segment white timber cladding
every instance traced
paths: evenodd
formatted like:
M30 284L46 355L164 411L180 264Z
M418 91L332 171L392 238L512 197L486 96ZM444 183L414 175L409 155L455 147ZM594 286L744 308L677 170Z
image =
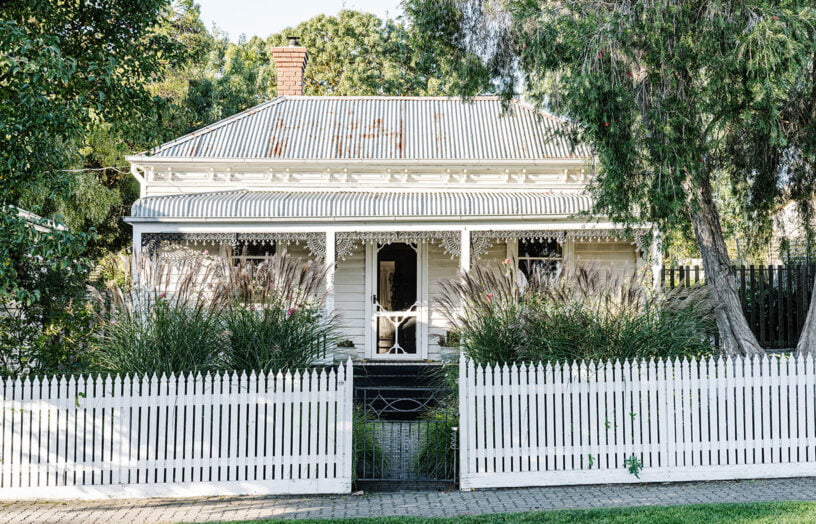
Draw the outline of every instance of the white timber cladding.
M576 242L573 247L574 264L578 266L593 267L603 269L609 269L620 274L631 273L639 268L639 257L636 247L628 242Z
M610 483L664 482L811 476L816 474L816 430L812 408L816 402L816 362L813 357L772 356L749 358L738 357L614 362L578 362L571 364L528 363L484 367L462 358L459 377L460 445L460 487L464 489Z
M353 352L355 357L361 359L365 357L367 316L367 305L369 301L366 295L365 260L365 246L359 246L344 260L338 261L336 265L334 286L335 290L334 304L339 317L341 332L341 336L353 343L355 347L343 350Z
M147 497L264 494L350 493L352 477L352 367L350 362L336 368L290 373L235 373L149 377L73 377L59 376L0 380L0 499Z

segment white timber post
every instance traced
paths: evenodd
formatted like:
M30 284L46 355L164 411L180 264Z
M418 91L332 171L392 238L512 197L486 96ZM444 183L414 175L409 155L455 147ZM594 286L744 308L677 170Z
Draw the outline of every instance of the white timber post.
M142 246L142 234L141 230L136 227L133 228L133 235L132 252L134 260L140 255Z
M336 257L336 233L333 231L326 231L325 238L325 258L324 262L326 265L326 299L325 306L326 314L329 318L334 314L335 306L335 279ZM334 347L331 347L331 354L326 353L325 358L330 361L334 358Z
M139 260L141 257L142 245L142 231L140 227L134 224L133 229L133 238L131 262L131 273L134 283L138 282Z
M327 295L326 302L326 309L329 314L333 313L334 309L334 293L336 257L336 235L334 231L327 231L325 241L325 253L326 275L326 291Z
M462 273L468 272L470 268L471 250L471 235L469 229L464 229L461 231L460 246L460 260L459 268Z
M469 229L464 229L461 231L460 244L460 251L459 268L461 275L469 272L471 264L471 235ZM460 362L464 362L464 355L460 344L459 357ZM460 422L460 438L462 425ZM462 379L460 376L460 382Z

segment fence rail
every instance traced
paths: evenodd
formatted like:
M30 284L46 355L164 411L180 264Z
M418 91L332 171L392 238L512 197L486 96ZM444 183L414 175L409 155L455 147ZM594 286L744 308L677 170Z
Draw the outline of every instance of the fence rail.
M751 266L733 266L743 311L753 332L762 346L769 349L783 349L795 347L805 321L811 299L816 269L813 265L781 266ZM697 265L661 269L661 285L669 287L691 287L705 284L705 271Z
M194 375L144 378L118 377L61 377L0 380L0 499L133 496L174 496L244 494L344 493L351 491L352 371L350 362L336 369L289 373Z
M759 357L752 359L737 358L621 363L587 363L568 365L477 366L463 358L460 363L461 488L465 489L501 487L782 477L816 475L816 371L813 358Z

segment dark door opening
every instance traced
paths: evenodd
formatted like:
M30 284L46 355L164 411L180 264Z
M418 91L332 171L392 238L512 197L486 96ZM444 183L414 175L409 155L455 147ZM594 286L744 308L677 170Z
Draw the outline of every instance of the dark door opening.
M416 245L402 243L392 243L379 246L376 262L376 293L373 299L375 307L376 325L376 355L415 355L417 351L418 276L417 269L418 258Z

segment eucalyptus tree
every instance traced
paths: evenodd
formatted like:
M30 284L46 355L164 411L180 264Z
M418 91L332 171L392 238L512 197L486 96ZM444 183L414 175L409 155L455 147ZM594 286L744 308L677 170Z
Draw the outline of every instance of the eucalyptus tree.
M812 115L814 101L806 86L812 86L815 14L812 1L786 0L604 0L441 0L407 0L407 11L417 27L440 31L454 41L465 42L482 57L487 73L476 70L482 85L492 85L509 98L521 88L528 99L568 118L571 138L593 146L599 164L592 187L597 211L623 222L651 221L663 230L693 231L717 305L716 316L724 351L747 355L764 353L743 316L723 232L713 184L719 179L729 180L742 198L739 204L757 224L769 224L769 215L787 190L798 186L800 198L812 192L813 116L793 127L785 117L795 106L797 114ZM434 14L441 4L458 15L441 19ZM794 175L788 167L791 158L809 166Z

